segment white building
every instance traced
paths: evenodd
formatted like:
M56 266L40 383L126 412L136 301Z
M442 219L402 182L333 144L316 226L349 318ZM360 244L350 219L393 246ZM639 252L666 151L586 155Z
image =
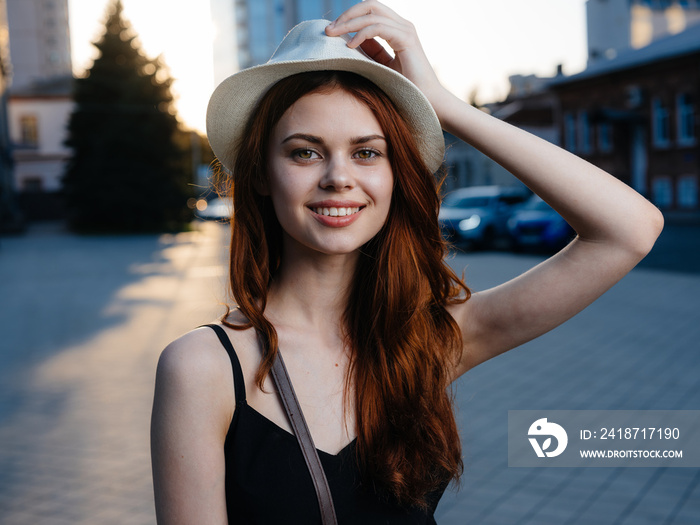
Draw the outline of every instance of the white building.
M44 82L38 82L21 90L11 90L8 107L9 130L15 164L15 187L20 193L58 192L61 188L61 179L70 151L63 143L66 138L66 128L73 106L71 95L72 77L63 76Z
M72 109L72 73L71 66L67 0L7 0L10 52L13 69L13 76L8 99L8 110L10 139L14 146L15 176L15 187L21 193L58 192L61 187L60 179L70 150L63 145L66 135L66 128Z

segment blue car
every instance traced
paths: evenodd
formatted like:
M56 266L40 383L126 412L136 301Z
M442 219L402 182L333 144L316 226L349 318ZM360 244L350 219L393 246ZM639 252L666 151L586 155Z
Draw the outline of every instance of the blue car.
M555 250L562 248L574 238L575 232L561 216L539 197L535 195L515 212L508 221L508 227L511 237L512 246L516 249Z
M446 195L442 203L439 215L439 221L442 232L446 239L456 246L483 247L492 247L500 241L508 241L507 221L517 207L527 201L531 194L525 187L485 186L475 186L458 189Z

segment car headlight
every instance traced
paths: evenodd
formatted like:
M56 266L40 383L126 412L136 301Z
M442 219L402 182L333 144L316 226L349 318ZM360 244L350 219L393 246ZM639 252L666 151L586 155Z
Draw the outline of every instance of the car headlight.
M481 217L477 214L473 214L472 216L459 222L459 229L462 231L467 231L472 230L478 227L481 221Z

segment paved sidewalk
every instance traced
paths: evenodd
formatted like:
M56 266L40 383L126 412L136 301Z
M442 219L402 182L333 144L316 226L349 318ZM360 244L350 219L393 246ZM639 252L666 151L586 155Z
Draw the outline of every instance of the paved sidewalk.
M173 236L81 237L59 231L35 230L23 237L3 238L0 248L0 414L0 521L1 525L154 524L148 433L155 365L161 348L178 334L221 314L223 298L222 247L226 244L227 228L203 223L201 231ZM700 313L700 275L641 268L634 271L594 305L558 329L467 374L457 385L458 416L463 433L466 470L460 491L447 493L437 510L440 525L684 524L700 524L700 469L670 468L525 469L507 468L507 411L517 409L700 409ZM539 262L539 257L484 253L454 259L455 268L466 268L467 283L477 290L498 284Z
M700 524L700 468L508 468L507 463L507 410L700 410L700 275L638 268L582 313L540 338L484 364L465 375L456 387L460 423L462 427L466 470L459 493L447 493L437 510L440 525L490 524L527 525L695 525ZM466 282L476 290L488 288L521 273L541 260L535 257L512 258L507 255L483 253L456 257L453 265L460 270L466 266Z
M149 423L155 367L160 350L180 333L215 318L221 311L222 247L225 243L225 229L205 223L202 231L171 236L81 237L54 231L34 231L23 237L5 238L0 253L0 401L0 521L3 525L124 524L155 524L149 452Z

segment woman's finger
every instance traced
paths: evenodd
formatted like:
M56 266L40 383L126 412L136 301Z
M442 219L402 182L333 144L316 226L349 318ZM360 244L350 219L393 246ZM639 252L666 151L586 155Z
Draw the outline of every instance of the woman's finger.
M411 31L415 32L411 23L401 17L392 10L380 3L373 0L369 0L355 5L346 11L327 27L326 32L329 36L335 36L357 32L369 26L379 24L384 27L406 32L409 39ZM379 36L388 41L387 37L379 31L375 31L373 36ZM356 41L350 47L356 47L361 43ZM396 38L400 35L394 33L392 38Z
M371 58L382 65L388 66L393 59L394 59L378 41L373 38L363 41L360 45L361 49Z
M384 23L377 23L357 28L355 34L348 43L348 47L355 48L359 46L365 41L378 37L384 39L396 53L402 51L408 47L411 39L403 30Z
M363 16L376 14L398 20L403 20L401 17L388 7L375 0L367 0L354 5L341 14L331 25L332 27L342 25L351 20Z
M366 28L374 26L380 26L374 30L375 36L380 36L386 40L385 35L380 33L383 31L401 31L403 26L399 22L387 17L375 14L368 14L356 17L334 26L328 26L325 33L330 36L337 36L343 34L356 33ZM358 42L354 42L350 47L357 47Z
M412 47L420 47L415 29L411 23L406 21L399 21L373 14L354 18L334 27L326 27L326 35L333 36L342 34L355 33L348 42L348 47L355 48L359 46L365 41L377 37L381 38L387 42L396 54Z

